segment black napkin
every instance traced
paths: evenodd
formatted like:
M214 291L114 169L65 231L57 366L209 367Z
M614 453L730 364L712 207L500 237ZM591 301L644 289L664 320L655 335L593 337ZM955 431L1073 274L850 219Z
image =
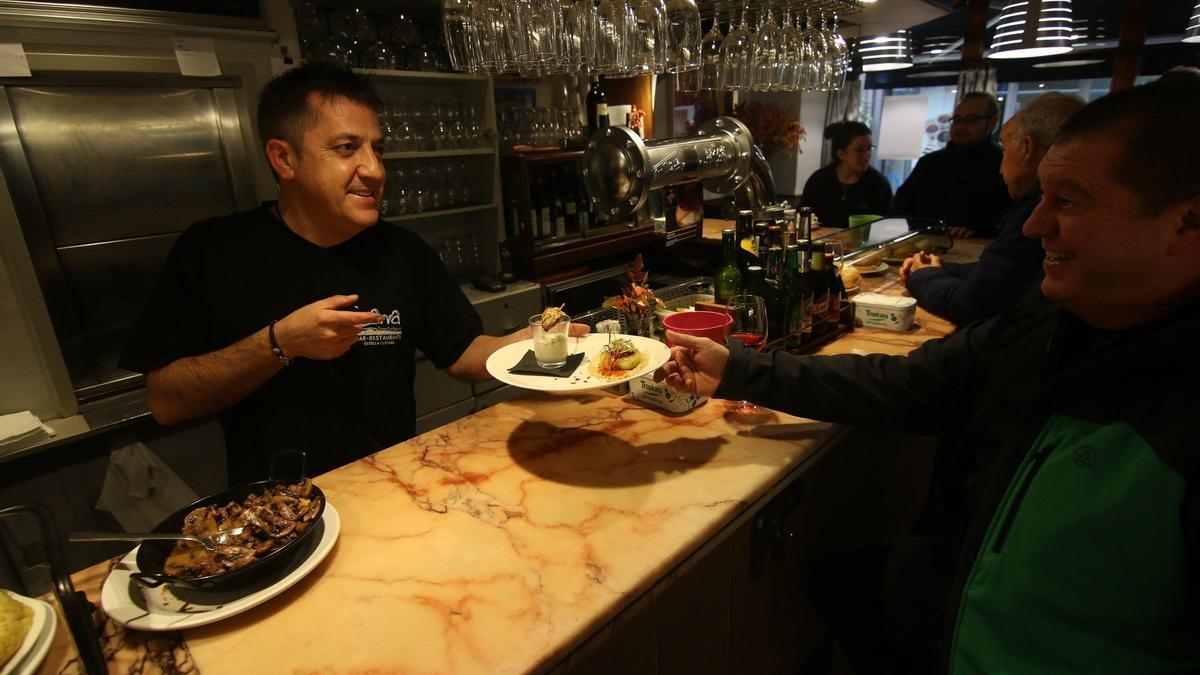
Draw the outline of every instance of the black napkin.
M550 369L538 365L533 350L528 350L518 363L509 369L509 373L531 375L539 375L555 377L570 377L578 367L584 358L584 354L580 353L569 355L564 365L558 368Z

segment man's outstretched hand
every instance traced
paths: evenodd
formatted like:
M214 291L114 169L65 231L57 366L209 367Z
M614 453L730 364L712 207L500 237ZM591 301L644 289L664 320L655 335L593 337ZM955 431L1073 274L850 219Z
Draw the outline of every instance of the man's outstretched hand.
M675 346L671 350L671 360L656 371L654 378L656 382L664 382L677 390L702 396L712 396L720 382L729 358L729 350L724 346L707 338L703 338L667 331L667 336Z

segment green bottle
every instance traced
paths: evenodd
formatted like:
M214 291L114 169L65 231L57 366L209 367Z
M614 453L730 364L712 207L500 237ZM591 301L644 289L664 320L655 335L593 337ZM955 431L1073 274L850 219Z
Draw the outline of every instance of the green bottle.
M783 337L785 333L783 328L786 324L786 310L785 299L782 286L783 270L783 251L781 247L775 246L768 249L764 301L770 336L768 340Z
M797 347L801 341L801 331L804 321L805 313L811 311L805 306L806 302L811 302L811 295L806 297L803 292L800 265L800 247L797 243L786 246L786 260L783 276L782 287L785 300L785 324L782 331L787 338L787 347L792 348Z
M722 233L722 263L715 276L715 298L718 303L725 304L734 296L742 293L743 283L742 274L739 268L735 240L735 229L725 229Z
M747 275L745 289L746 294L762 297L765 292L765 273L763 267L756 265L751 265L746 269Z
M800 313L797 320L799 324L798 328L799 342L808 342L812 337L812 306L816 280L811 268L810 258L811 254L811 242L807 239L799 239L798 244L800 250L799 259L798 283L799 287L798 294L802 299L799 309Z
M814 243L812 247L811 260L811 269L814 281L814 288L811 314L812 318L812 333L815 338L824 335L827 329L827 318L829 295L829 279L825 271L825 248L823 243Z

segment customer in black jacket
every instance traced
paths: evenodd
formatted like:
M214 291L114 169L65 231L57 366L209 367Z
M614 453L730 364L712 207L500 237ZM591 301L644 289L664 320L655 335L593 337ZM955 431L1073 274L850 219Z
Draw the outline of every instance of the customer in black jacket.
M1200 83L1161 82L1116 92L1090 103L1066 123L1038 170L1045 195L1023 227L1025 235L1039 239L1045 255L1039 293L987 321L974 323L944 339L929 341L906 357L876 355L796 356L780 351L758 353L672 332L672 360L655 375L680 390L719 398L744 399L802 416L848 424L940 435L948 451L975 459L974 483L955 530L953 555L944 556L954 583L922 587L921 597L941 596L942 658L908 670L889 657L885 635L853 665L856 672L1044 673L1071 672L1200 672L1200 614L1200 455L1187 427L1200 399L1200 364L1194 356L1195 333L1200 329L1200 131ZM882 587L879 577L861 579L861 586ZM912 632L922 621L902 624ZM922 622L932 627L936 611Z
M944 220L950 227L955 237L994 236L998 222L1011 205L1008 192L998 173L1002 152L989 140L999 121L999 107L994 97L984 92L972 92L965 95L958 104L951 119L950 141L945 148L922 157L908 178L896 191L894 212L906 216Z
M899 272L909 292L924 309L960 325L997 314L1013 303L1041 267L1043 252L1038 241L1022 236L1022 227L1043 196L1037 177L1038 167L1062 125L1085 104L1080 99L1055 92L1045 94L1030 101L1003 127L1000 135L1004 150L1000 172L1011 196L1017 200L1002 220L998 238L984 250L978 262L961 264L942 262L938 256L920 253L904 261Z
M823 226L844 228L848 227L848 216L856 214L887 214L892 197L891 186L881 174L869 165L873 145L870 128L860 122L844 121L828 125L825 130L825 138L831 140L834 158L830 164L813 173L805 185L800 205L811 207Z

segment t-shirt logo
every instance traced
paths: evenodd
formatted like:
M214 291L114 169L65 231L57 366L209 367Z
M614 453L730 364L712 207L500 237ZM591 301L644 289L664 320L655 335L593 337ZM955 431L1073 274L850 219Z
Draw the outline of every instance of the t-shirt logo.
M382 314L384 318L376 323L364 325L357 338L358 343L368 347L393 345L399 342L403 335L400 315L398 310L392 310L389 314L373 307L372 311Z

